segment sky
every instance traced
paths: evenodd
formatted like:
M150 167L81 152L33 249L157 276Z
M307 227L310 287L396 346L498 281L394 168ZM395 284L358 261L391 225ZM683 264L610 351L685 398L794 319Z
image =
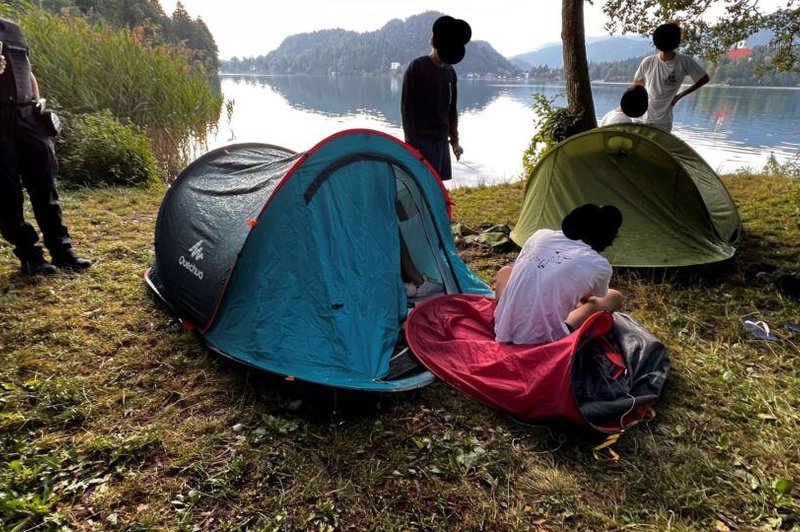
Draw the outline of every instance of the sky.
M535 50L544 45L560 41L560 14L562 2L553 0L297 0L274 2L255 0L182 0L183 5L193 18L202 17L214 36L222 59L263 55L277 48L284 39L290 35L325 29L339 28L361 32L377 30L394 18L404 19L429 10L434 10L468 21L472 27L474 40L488 41L498 52L507 57ZM584 19L587 37L607 36L604 26L606 19L601 10L602 2L596 1L593 6L586 1ZM786 6L788 0L760 0L759 5L767 11ZM171 14L175 8L177 0L160 0L166 13Z
M324 29L339 28L361 32L377 30L393 18L405 19L413 15L432 10L466 20L472 27L474 40L487 40L498 52L507 57L534 50L546 44L560 41L560 18L561 2L552 0L424 0L294 0L287 2L264 2L256 0L181 0L191 17L202 17L214 36L222 58L264 55L278 47L283 40L290 35ZM603 28L605 19L600 10L598 1L594 7L586 3L585 22L587 36L608 35ZM175 10L176 0L160 0L166 13L171 14Z

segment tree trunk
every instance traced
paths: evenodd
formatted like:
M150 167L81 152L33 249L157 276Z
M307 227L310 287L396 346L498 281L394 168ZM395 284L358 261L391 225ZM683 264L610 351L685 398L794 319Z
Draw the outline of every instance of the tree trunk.
M574 133L585 131L597 127L596 118L590 82L585 40L584 15L584 0L562 0L562 36L565 82L566 80L567 107L569 111L577 120Z

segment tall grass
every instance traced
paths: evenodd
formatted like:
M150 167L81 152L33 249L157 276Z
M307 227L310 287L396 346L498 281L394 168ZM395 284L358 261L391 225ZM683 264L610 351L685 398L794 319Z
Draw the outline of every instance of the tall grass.
M58 108L75 113L87 113L108 110L117 118L130 121L145 131L151 139L154 151L169 174L182 167L191 142L204 139L218 121L222 105L221 95L214 91L203 73L193 72L186 57L177 47L153 46L142 40L140 32L95 25L80 17L52 14L35 7L29 7L18 14L30 48L33 67L43 95L56 104Z

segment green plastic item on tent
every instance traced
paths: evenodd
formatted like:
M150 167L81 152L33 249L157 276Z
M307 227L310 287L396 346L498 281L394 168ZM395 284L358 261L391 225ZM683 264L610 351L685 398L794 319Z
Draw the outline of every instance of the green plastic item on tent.
M623 213L623 223L617 239L603 254L615 266L642 267L675 267L716 262L733 257L740 239L741 223L736 206L717 174L692 148L671 134L657 128L640 124L619 124L594 129L566 139L546 154L528 177L520 217L510 237L520 246L539 228L560 229L562 218L575 208L586 203L615 205Z

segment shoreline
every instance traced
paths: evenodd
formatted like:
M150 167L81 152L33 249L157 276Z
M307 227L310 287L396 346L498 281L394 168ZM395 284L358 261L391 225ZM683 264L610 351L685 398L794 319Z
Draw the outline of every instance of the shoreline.
M736 85L722 84L710 82L703 87L714 88L719 88L723 89L727 88L746 89L758 89L781 90L800 90L800 86L771 86L749 85ZM630 83L624 82L602 81L592 81L589 83L600 85L620 85L627 86L632 84ZM691 86L691 83L685 83L680 86Z
M539 80L506 79L490 77L459 78L460 83L475 82L473 81L490 82L494 86L540 86L544 85L565 86L565 81ZM332 77L320 74L278 74L256 73L235 73L219 72L218 77L243 77L258 78L281 77L308 77L327 78ZM781 90L800 90L800 86L770 86L748 85L735 85L708 83L706 87L713 88ZM626 86L632 84L627 82L592 80L591 85L615 85ZM354 78L369 78L378 79L382 78L391 79L397 77L393 75L376 76L338 75L333 77ZM686 83L681 86L691 86Z

